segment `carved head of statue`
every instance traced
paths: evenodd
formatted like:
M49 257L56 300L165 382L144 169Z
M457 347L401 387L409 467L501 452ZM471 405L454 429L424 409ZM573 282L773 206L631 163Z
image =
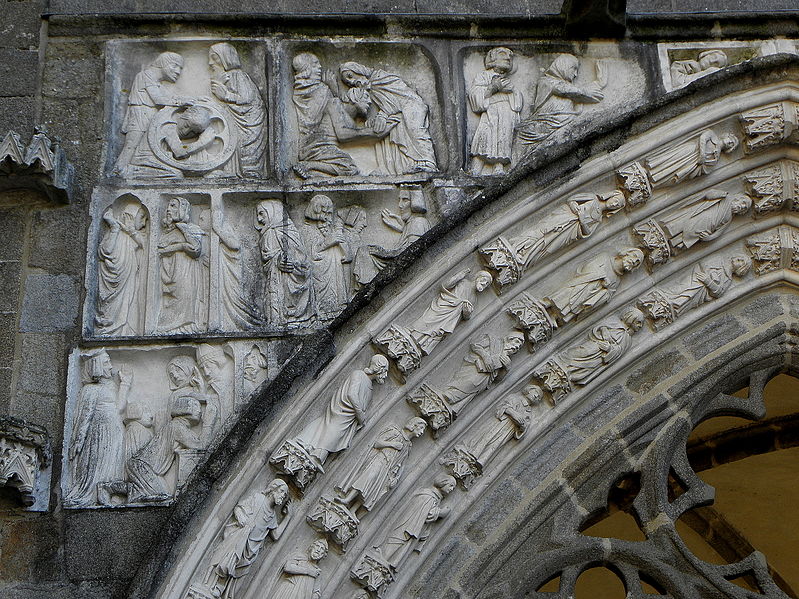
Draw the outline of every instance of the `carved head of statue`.
M424 432L426 428L426 421L419 417L413 417L408 420L404 426L404 429L410 433L411 438L417 438L421 436Z
M421 189L409 188L402 188L399 190L398 203L400 214L406 221L413 214L426 214L427 208L424 195Z
M491 273L485 270L481 270L475 275L474 282L475 288L478 293L483 291L488 288L489 288L492 282L492 277Z
M547 75L573 83L577 76L579 68L579 62L577 58L570 54L560 54L552 63L546 72Z
M212 73L218 74L224 71L229 71L233 69L241 69L241 64L240 59L237 51L230 43L218 43L213 45L209 49L209 67Z
M283 223L284 219L288 220L283 203L278 199L268 199L260 201L256 207L256 222L255 226L256 230L266 229L279 226Z
M498 73L503 74L511 72L513 65L513 51L504 47L496 47L488 51L485 58L485 68L489 70L493 70Z
M300 53L293 58L292 63L295 73L295 80L321 81L322 69L320 61L314 54L308 53Z
M622 313L621 320L631 331L635 332L641 329L644 323L644 315L638 308L629 308Z
M644 255L643 251L637 248L628 248L616 256L616 263L618 267L617 272L620 274L633 271L643 263Z
M162 80L166 80L173 83L176 82L183 68L183 59L181 55L173 52L165 52L160 54L150 65L161 70Z
M83 360L82 377L84 384L98 382L102 379L109 379L113 376L112 364L111 360L105 349L97 349L82 354Z
M442 492L442 494L447 495L455 489L456 484L456 480L451 476L447 475L437 477L434 482L434 486Z
M349 87L366 87L369 82L369 78L372 74L373 70L370 68L356 62L350 61L342 64L339 70L342 81Z
M254 345L245 357L243 370L245 379L252 381L256 380L259 372L263 369L267 368L267 359L258 347Z
M381 384L386 380L389 367L389 363L387 358L381 354L374 354L371 359L369 365L364 372L379 384Z
M738 147L739 143L739 139L733 133L728 133L721 136L722 148L723 153L730 153Z
M188 356L175 356L167 365L167 373L170 383L170 389L175 390L191 386L195 387L199 387L199 374L194 360Z
M315 540L309 547L308 552L309 557L312 561L317 562L327 556L328 552L328 544L326 539L323 538Z
M739 254L732 257L731 262L732 269L732 273L734 276L741 277L745 276L749 271L751 267L751 260L747 256L742 254Z
M752 201L750 197L744 194L739 194L733 197L731 207L732 213L737 215L744 214L748 212L752 205Z
M212 115L210 110L206 107L201 105L192 105L188 107L176 117L176 124L178 137L182 140L198 137L207 129L211 126Z
M222 370L226 360L223 348L213 346L208 344L201 344L197 350L197 362L201 370L207 379L212 382L218 382L222 377Z
M264 491L264 495L272 499L274 505L282 507L286 506L289 496L289 491L287 483L280 479L273 479Z
M698 55L698 60L701 70L706 70L710 68L725 68L728 64L728 59L726 53L721 50L716 49L702 52Z
M604 198L604 212L608 215L615 214L626 206L626 199L622 191L616 190Z
M543 399L544 395L543 390L537 385L533 384L529 384L522 389L522 394L529 406L533 406L538 404Z
M335 212L333 202L328 196L319 194L312 197L305 211L305 218L311 221L323 222L328 224L333 222Z
M169 201L165 210L163 224L168 226L174 223L185 223L191 221L191 205L189 201L182 197L172 197Z

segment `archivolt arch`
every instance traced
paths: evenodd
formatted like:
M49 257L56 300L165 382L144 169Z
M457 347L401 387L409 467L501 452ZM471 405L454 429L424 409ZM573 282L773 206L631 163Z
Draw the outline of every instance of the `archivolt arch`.
M235 578L236 597L259 597L273 589L289 556L321 536L305 521L374 447L375 438L390 425L400 426L417 413L439 428L415 440L396 483L356 523L357 535L322 561L317 580L323 597L349 597L363 588L377 596L483 596L536 587L540 564L520 576L506 569L520 546L538 562L543 552L556 550L558 534L579 528L579 519L606 504L608 486L622 473L610 458L621 458L622 471L640 467L641 455L660 466L649 447L672 426L672 440L707 409L693 400L718 394L711 377L698 375L697 364L722 372L733 357L763 368L785 368L785 322L796 279L793 256L796 219L789 211L797 179L792 163L799 155L792 143L799 89L792 75L764 68L759 87L752 86L748 75L720 75L733 89L660 125L646 119L625 123L637 134L611 152L598 154L541 190L532 175L461 224L414 262L405 274L373 298L369 308L339 323L337 355L314 376L296 371L299 357L279 381L261 392L261 406L292 374L298 376L288 399L277 401L234 462L213 459L185 496L207 495L196 516L178 508L175 527L188 526L163 567L159 588L150 595L165 598L214 596L213 576ZM596 204L614 192L625 197L626 210L575 225L580 230L529 265L512 285L499 285L502 266L483 250L497 239L523 235L542 223L561 223L550 215L584 193ZM227 555L239 568L226 574L219 569L220 550L234 529L245 540L249 533L242 503L277 477L291 483L291 508L261 531L286 527L278 539L249 544L250 556ZM314 455L307 430L318 432L332 396L352 394L354 371L369 400L367 419L344 432L354 434L337 456ZM634 226L655 218L672 222L675 211L685 223L672 230L697 233L697 243L669 242L674 255L661 265ZM635 388L620 382L653 362L653 356L678 342L672 369L681 373L668 390L661 381ZM748 212L693 221L698 203L718 200L717 188L727 195L746 194L754 205ZM503 415L512 432L481 461L467 442ZM422 517L404 533L397 559L367 560L401 518ZM613 260L619 248L646 249L650 269ZM662 168L677 179L663 186L651 172L660 149L675 150ZM673 318L664 325L642 299L657 290ZM675 596L691 596L678 575L658 580L655 570L645 572ZM373 355L387 353L393 365L390 379L380 387ZM458 475L461 487L453 492L425 491L446 473ZM637 162L649 187L646 200L626 172ZM472 276L490 266L496 288L481 290ZM321 525L333 548L342 531L333 518ZM776 165L775 181L748 181L752 172ZM537 388L533 404L526 407L517 395L532 382ZM527 416L497 414L510 397ZM643 517L650 532L663 527L661 513ZM755 262L754 270L736 269L732 257L739 255ZM471 309L454 319L448 307L468 301ZM744 143L728 150L719 140L733 133ZM242 424L224 443L244 444ZM465 443L473 461L451 460ZM764 306L757 303L764 289L779 289ZM286 458L286 441L299 440L299 451ZM710 583L707 597L734 591ZM316 350L311 339L303 357L311 364ZM606 542L590 549L612 558ZM723 397L707 405L730 410ZM731 380L740 381L747 373L730 369ZM468 267L472 273L457 282L451 278ZM523 350L514 345L523 332L528 336ZM767 596L780 596L763 578ZM760 355L772 344L780 350Z

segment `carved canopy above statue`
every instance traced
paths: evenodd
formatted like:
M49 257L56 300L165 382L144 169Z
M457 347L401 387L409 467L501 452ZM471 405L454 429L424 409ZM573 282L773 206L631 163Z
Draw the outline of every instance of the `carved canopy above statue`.
M747 572L756 579L764 597L782 597L759 553L733 565L712 566L691 555L674 530L681 514L712 499L714 491L697 478L685 457L685 439L697 422L721 412L760 416L759 394L770 375L794 368L792 324L799 278L799 137L799 66L793 63L716 75L718 87L693 94L682 90L647 114L629 117L607 136L574 141L586 158L570 173L571 157L533 156L473 203L492 202L462 219L455 231L431 246L335 333L337 354L318 372L311 340L273 385L261 391L252 413L266 416L249 439L241 422L227 438L242 450L232 459L219 450L187 489L206 497L192 515L186 497L178 499L170 548L157 551L134 591L163 599L226 597L336 597L465 597L568 596L578 575L593 563L610 563L631 590L645 579L673 597L752 597L728 580ZM590 515L605 507L613 482L634 471L641 474L641 489L633 506L647 541L638 543L592 538L578 532ZM687 490L673 502L665 494L670 470ZM535 592L548 581L560 577L560 592ZM725 394L749 385L751 403ZM542 175L534 169L545 161L561 175ZM306 368L290 389L285 380Z

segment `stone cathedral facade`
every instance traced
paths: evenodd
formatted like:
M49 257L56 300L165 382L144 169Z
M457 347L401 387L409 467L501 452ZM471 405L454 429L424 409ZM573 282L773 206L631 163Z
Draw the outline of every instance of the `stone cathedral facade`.
M775 2L754 12L681 0L664 3L581 1L462 6L215 3L5 0L0 21L0 596L17 599L377 599L621 598L738 599L798 597L799 573L791 558L799 528L790 499L797 480L797 343L799 291L799 7Z

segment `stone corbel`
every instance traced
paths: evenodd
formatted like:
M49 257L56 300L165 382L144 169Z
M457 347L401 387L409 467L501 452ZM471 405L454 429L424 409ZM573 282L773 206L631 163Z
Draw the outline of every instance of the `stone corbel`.
M37 128L30 143L26 148L17 132L9 131L0 143L0 192L21 189L31 189L43 193L51 202L66 203L70 201L74 185L74 167L67 159L64 151L57 142L50 139L41 129Z
M40 472L49 466L51 457L51 445L46 429L17 418L5 416L0 418L0 485L14 488L19 491L21 504L31 509L36 502L36 491L40 476Z

